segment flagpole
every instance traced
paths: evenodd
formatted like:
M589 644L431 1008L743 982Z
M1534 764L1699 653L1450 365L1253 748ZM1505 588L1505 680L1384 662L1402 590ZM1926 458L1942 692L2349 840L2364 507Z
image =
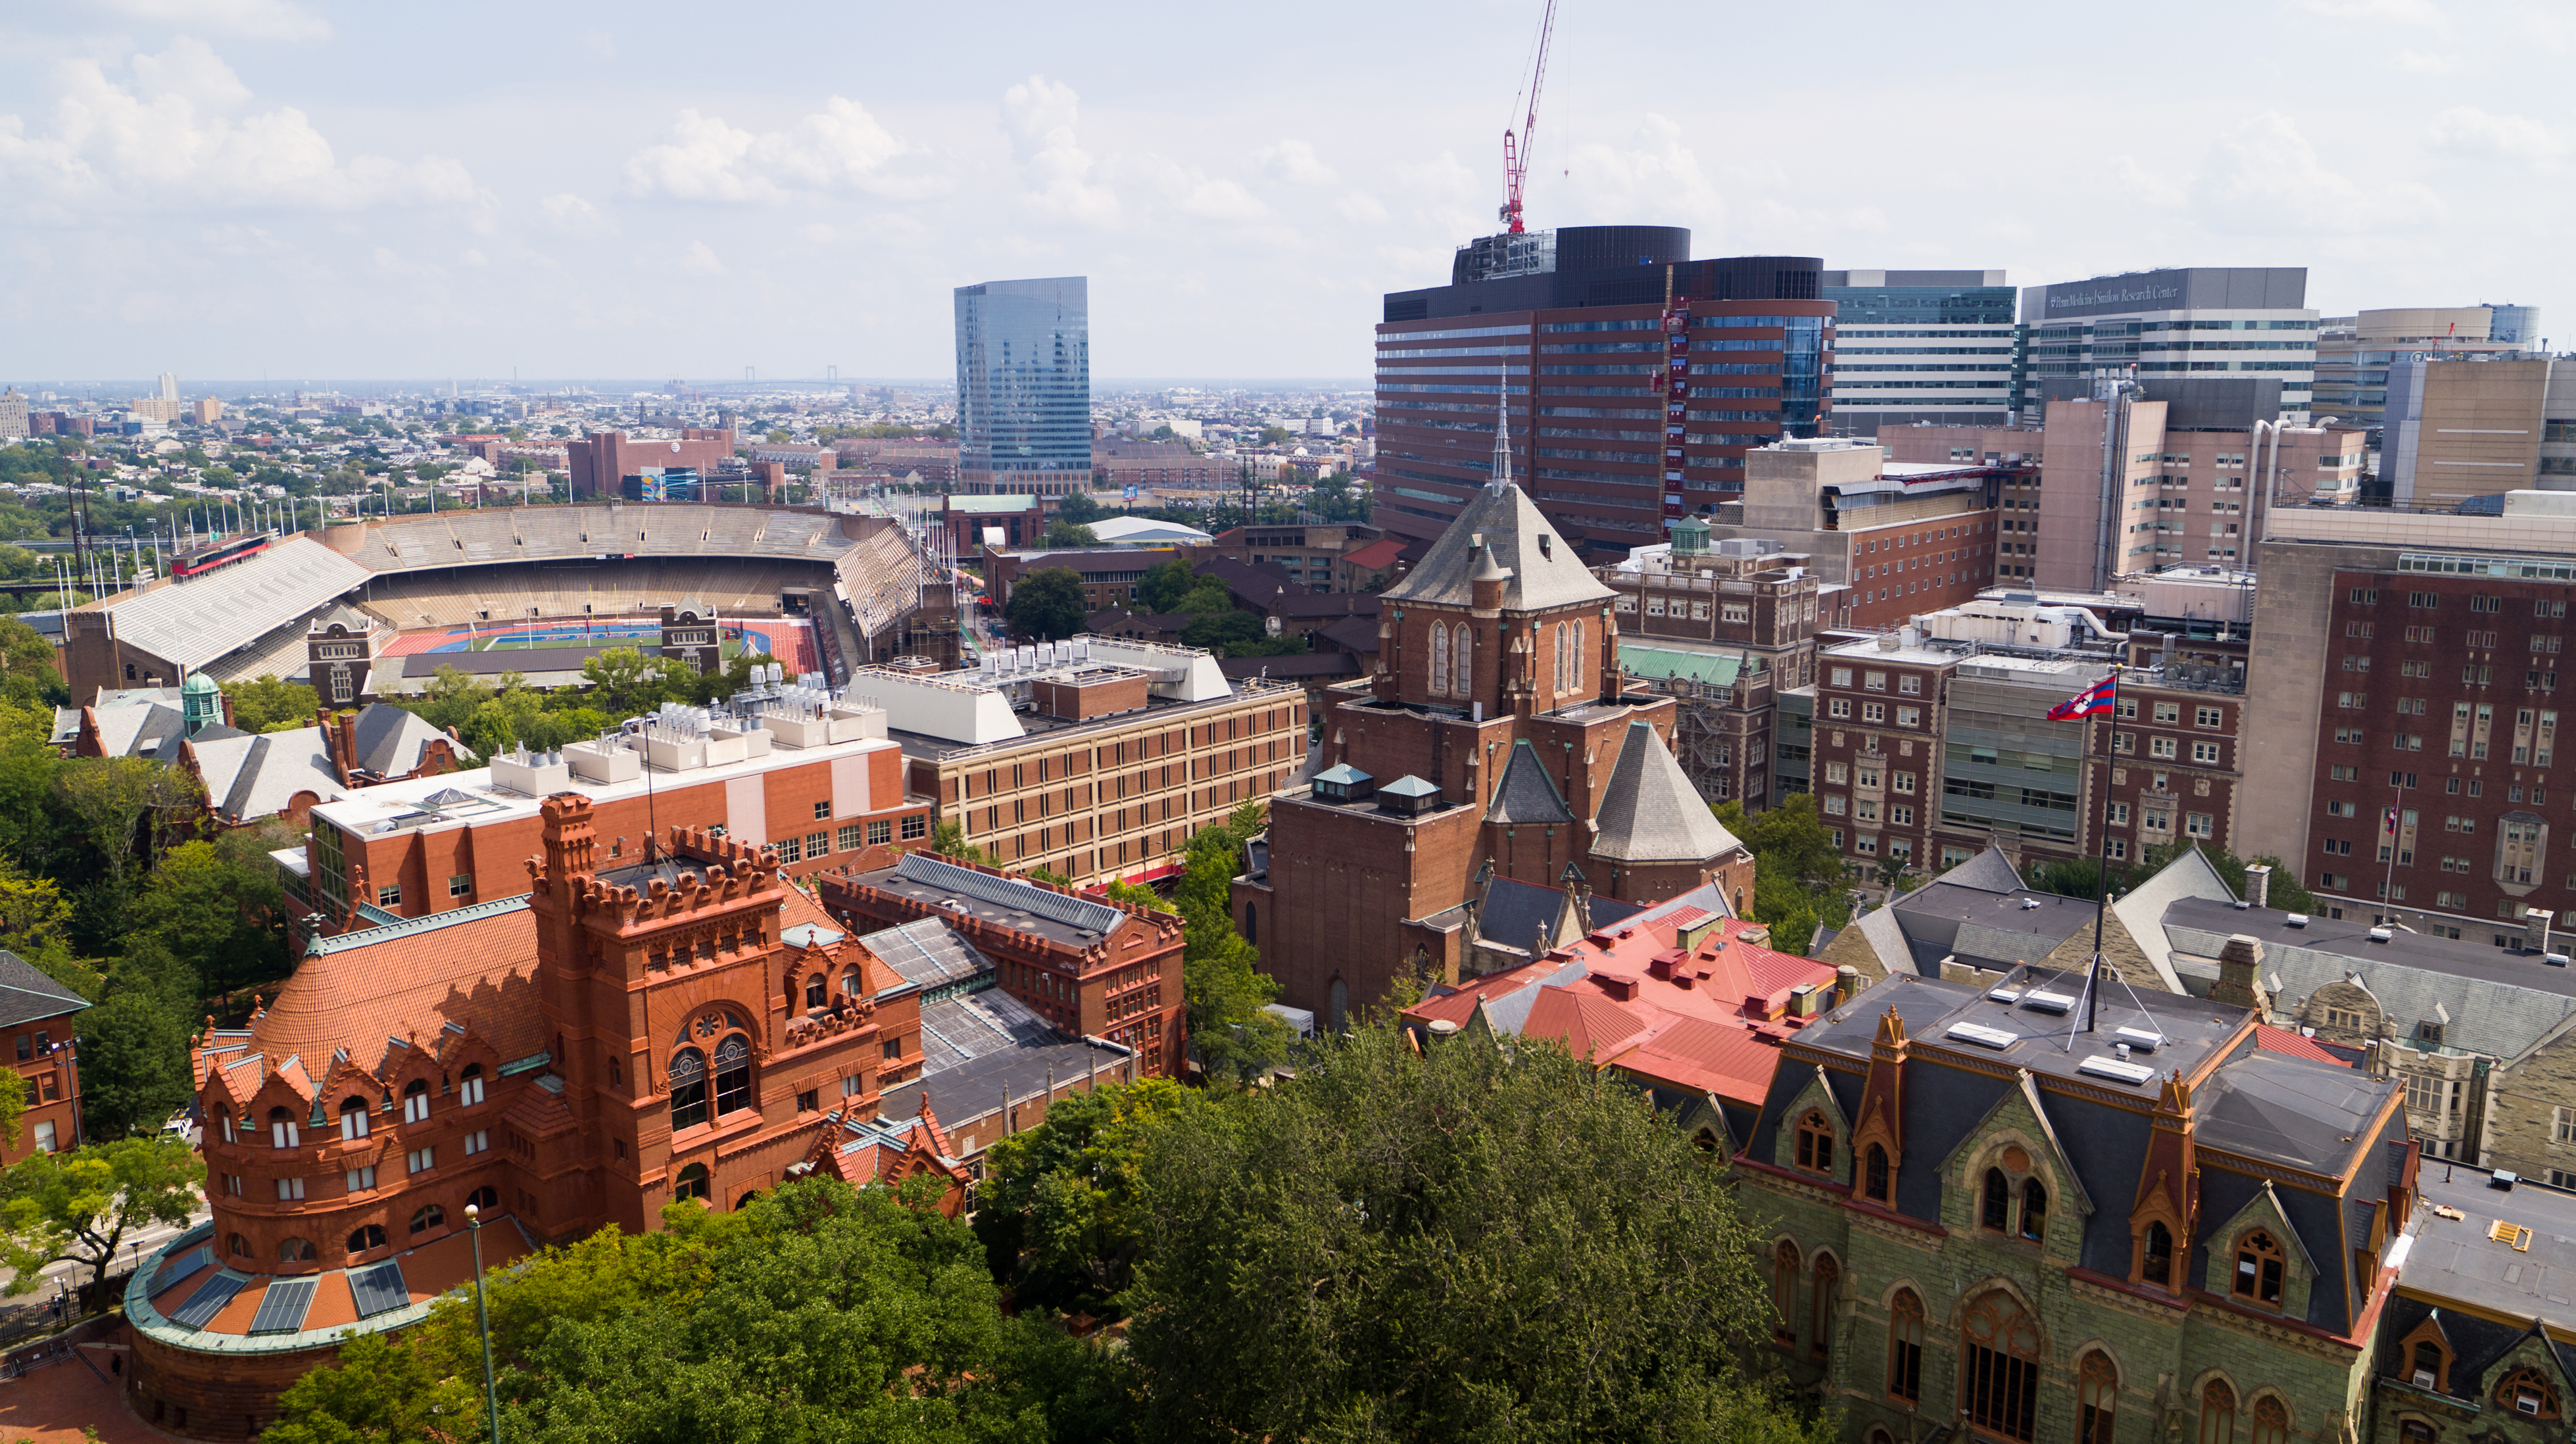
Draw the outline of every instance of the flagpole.
M2107 740L2100 760L2104 766L2099 807L2100 827L2096 857L2097 883L2095 936L2085 989L2085 1008L2082 1031L2093 1032L2097 1027L2109 863L2108 811L2112 749ZM2119 665L2114 663L2109 679L2111 694L2109 733L2115 733L2119 718L2118 707ZM2072 1049L2073 1035L2070 1031L2068 1050Z
M2388 861L2380 897L2382 921L2394 924L2393 889L2393 871L2402 831L2402 787L2392 789L2392 802L2385 812L2383 829L2387 839Z

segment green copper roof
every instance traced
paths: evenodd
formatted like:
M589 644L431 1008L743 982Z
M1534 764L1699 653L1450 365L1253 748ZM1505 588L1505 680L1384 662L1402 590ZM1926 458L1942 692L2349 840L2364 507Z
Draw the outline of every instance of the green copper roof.
M1677 677L1707 685L1731 685L1743 668L1744 660L1741 655L1669 649L1623 643L1618 650L1622 666L1634 675L1655 680L1665 680Z

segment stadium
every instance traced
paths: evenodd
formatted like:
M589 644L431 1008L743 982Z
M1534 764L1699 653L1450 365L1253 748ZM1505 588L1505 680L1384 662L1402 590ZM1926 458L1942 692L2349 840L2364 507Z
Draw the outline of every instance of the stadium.
M226 538L222 563L87 604L64 616L63 664L73 695L85 703L103 690L170 686L199 671L222 683L268 675L309 684L333 705L420 693L443 665L484 676L516 671L538 686L579 684L586 658L621 645L708 670L744 653L841 685L855 669L917 655L952 666L959 652L947 575L922 542L891 517L784 505L614 502L562 507L510 508L355 521L276 538L257 548Z

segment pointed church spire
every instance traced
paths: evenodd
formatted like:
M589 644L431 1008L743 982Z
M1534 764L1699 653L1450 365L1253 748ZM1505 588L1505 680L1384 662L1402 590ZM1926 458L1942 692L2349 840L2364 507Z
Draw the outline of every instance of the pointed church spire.
M1497 426L1491 489L1498 493L1514 484L1509 437L1508 382L1498 386Z

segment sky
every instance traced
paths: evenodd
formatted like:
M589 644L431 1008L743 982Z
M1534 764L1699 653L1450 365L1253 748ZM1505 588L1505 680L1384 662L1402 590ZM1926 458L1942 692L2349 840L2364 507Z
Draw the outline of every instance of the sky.
M0 9L0 378L26 384L117 378L743 378L944 378L953 374L951 288L1015 276L1089 276L1094 378L1366 378L1382 292L1444 282L1455 246L1497 228L1503 128L1518 124L1542 0L1255 6L551 3L337 4L311 0L78 0ZM1688 225L1695 255L1818 254L1827 267L2004 268L2016 286L2167 265L2305 265L2320 310L2511 301L2542 306L2543 333L2576 338L2576 86L2576 5L2562 0L2172 0L2149 9L2053 4L1765 4L1720 0L1656 9L1562 0L1531 153L1530 223Z

